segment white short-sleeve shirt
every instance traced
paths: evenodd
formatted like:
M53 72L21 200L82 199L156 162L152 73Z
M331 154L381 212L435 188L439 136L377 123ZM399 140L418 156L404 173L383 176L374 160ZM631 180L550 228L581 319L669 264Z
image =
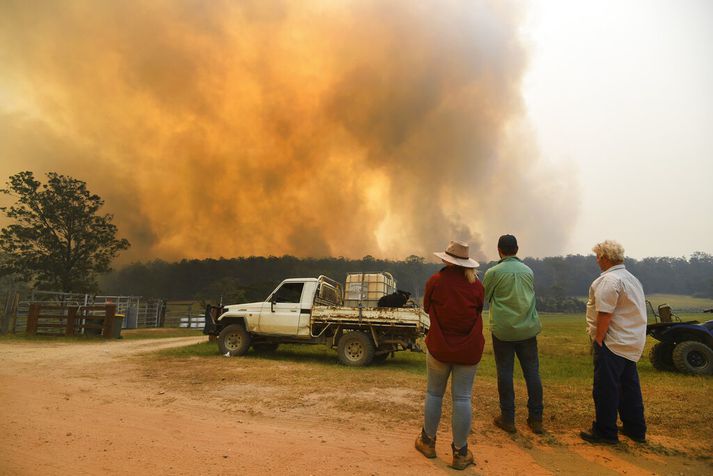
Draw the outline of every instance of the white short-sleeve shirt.
M586 316L588 332L593 341L596 337L597 319L597 312L612 313L612 318L604 340L605 345L615 354L632 361L637 362L642 355L646 340L646 332L647 318L643 288L638 279L625 269L624 264L613 266L604 272L590 285Z

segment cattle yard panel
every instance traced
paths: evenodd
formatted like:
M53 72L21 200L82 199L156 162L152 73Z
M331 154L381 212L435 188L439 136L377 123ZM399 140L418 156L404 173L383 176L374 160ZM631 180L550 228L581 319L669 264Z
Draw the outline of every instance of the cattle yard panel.
M198 302L192 301L166 301L164 325L166 327L193 328L203 328L204 324L204 316L205 306Z
M106 338L112 337L112 328L116 310L116 305L92 306L72 306L32 303L29 307L26 328L26 335L72 336L79 335L100 335Z

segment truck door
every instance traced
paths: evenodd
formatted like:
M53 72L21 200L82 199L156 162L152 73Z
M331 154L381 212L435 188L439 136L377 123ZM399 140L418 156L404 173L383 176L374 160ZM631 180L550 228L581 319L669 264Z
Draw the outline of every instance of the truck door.
M301 296L303 291L304 283L296 282L284 283L273 293L267 306L264 307L260 315L259 328L259 333L283 335L297 335L301 306Z

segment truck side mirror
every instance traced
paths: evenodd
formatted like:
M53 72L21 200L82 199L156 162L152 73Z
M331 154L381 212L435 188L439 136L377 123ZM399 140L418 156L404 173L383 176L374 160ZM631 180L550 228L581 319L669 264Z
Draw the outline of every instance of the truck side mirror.
M271 312L275 312L274 310L274 306L276 303L277 302L276 299L272 298L270 302L271 302Z

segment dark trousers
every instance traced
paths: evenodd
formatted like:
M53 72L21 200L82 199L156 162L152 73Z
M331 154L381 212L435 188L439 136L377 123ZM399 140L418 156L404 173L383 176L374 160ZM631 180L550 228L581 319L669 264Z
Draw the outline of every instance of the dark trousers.
M516 354L519 361L527 387L528 395L528 405L529 417L534 420L541 420L543 412L543 393L539 370L539 363L537 343L536 337L520 341L502 341L492 335L493 348L497 370L497 376L501 413L504 418L514 422L515 409L513 379L514 359Z
M628 434L643 438L646 433L646 426L644 416L644 409L638 373L636 363L613 353L605 345L599 346L598 342L593 342L594 375L593 386L593 398L595 406L596 420L593 425L593 429L603 437L613 439L617 438L617 412Z

